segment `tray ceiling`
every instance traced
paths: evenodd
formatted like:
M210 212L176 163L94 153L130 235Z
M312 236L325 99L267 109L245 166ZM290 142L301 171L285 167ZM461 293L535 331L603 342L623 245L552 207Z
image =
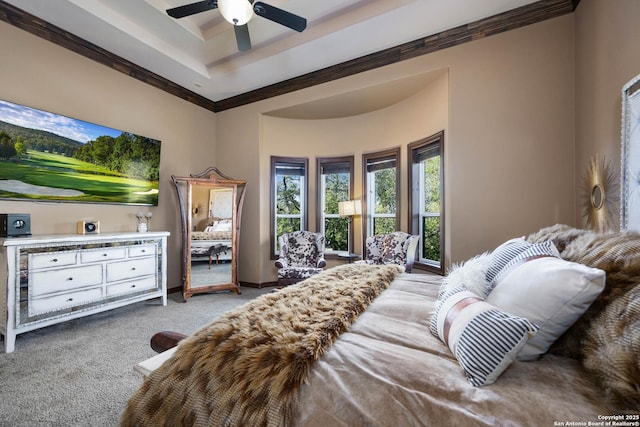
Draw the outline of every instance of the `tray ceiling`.
M288 80L294 79L457 27L535 3L559 4L572 2L565 0L535 2L531 0L487 0L479 1L457 0L273 0L264 2L307 18L306 31L300 33L255 15L248 24L253 48L245 52L238 52L232 25L223 19L217 9L178 19L171 18L164 12L168 8L189 4L191 0L7 0L0 3L0 18L3 4L15 7L154 74L176 86L194 94L201 104L209 101L214 105Z

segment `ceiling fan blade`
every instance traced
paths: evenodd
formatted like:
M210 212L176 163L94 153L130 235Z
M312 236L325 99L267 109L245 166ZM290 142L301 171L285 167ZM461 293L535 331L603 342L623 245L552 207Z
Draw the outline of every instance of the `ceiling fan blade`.
M248 27L248 23L243 25L237 26L234 25L235 37L236 37L237 45L239 51L247 51L251 49L251 42Z
M258 15L297 31L302 32L306 27L307 23L306 19L286 11L259 1L253 4L254 12Z
M206 0L169 9L166 10L166 13L170 16L174 18L180 18L199 13L217 8L217 0Z

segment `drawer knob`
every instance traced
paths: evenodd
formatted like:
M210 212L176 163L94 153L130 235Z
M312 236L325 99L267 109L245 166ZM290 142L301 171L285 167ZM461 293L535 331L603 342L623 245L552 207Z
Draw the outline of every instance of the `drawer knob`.
M134 267L131 268L132 272L133 271L137 269Z
M73 298L69 298L68 297L67 302L72 302L73 300Z
M58 260L59 259L55 258L50 261L52 262L58 262Z
M67 281L72 281L73 279L73 277L69 277L68 276Z
M107 253L102 253L104 254L101 256L106 257L109 255Z
M132 287L130 288L134 288L137 286L134 284L130 286Z
M144 253L147 251L143 249L141 252Z

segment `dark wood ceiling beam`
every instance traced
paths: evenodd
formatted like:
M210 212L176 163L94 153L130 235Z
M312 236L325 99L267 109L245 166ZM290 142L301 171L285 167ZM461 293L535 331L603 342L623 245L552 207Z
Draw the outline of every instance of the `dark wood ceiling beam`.
M218 112L288 93L416 57L472 41L571 13L575 10L580 0L543 0L487 18L483 19L358 58L222 100L215 102L203 97L133 63L7 3L0 0L0 20L8 23L132 77L211 111Z
M302 89L409 59L493 35L564 15L573 12L579 0L543 0L528 5L416 40L336 65L270 85L265 87L216 102L216 111L222 111Z

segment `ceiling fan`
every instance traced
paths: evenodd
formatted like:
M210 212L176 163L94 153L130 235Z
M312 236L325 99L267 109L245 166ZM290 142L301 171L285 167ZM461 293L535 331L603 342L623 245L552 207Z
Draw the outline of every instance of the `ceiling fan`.
M218 8L226 21L233 24L238 48L241 52L251 49L251 44L248 27L248 22L252 17L254 13L257 15L292 29L301 33L306 27L307 21L306 19L271 5L258 1L254 3L254 0L207 0L168 9L166 11L168 15L174 18L180 18Z

